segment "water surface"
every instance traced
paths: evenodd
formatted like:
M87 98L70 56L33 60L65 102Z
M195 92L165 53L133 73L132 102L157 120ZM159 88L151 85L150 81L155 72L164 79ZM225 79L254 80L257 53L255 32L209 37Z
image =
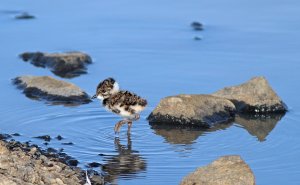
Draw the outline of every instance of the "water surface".
M81 167L86 168L86 163L97 162L103 164L102 172L106 174L106 180L114 184L177 184L185 175L223 155L239 154L249 164L255 175L258 185L300 184L299 133L300 108L298 94L299 88L300 50L300 2L293 0L240 1L236 0L223 1L219 0L188 1L170 0L160 1L156 0L148 1L129 0L123 1L83 0L63 0L28 1L4 0L0 2L0 66L1 111L0 133L19 133L23 136L14 138L23 141L30 141L44 147L64 148L65 152L78 159ZM150 106L142 113L140 121L134 123L130 137L126 133L126 127L122 127L120 135L116 138L113 131L114 125L120 118L104 110L98 101L85 105L74 107L56 106L33 100L27 98L11 84L11 79L20 75L44 75L55 76L47 69L37 68L18 59L18 54L27 51L61 52L74 50L86 52L92 56L94 63L88 67L89 74L66 80L78 85L92 95L96 86L101 79L112 76L118 80L122 88L134 91L148 100ZM237 117L235 122L210 130L181 129L170 127L157 127L149 125L146 118L162 97L183 93L211 93L225 86L238 84L258 75L265 75L274 89L289 107L290 111L286 115L264 119L255 119L247 117ZM62 135L65 139L61 141L53 139L46 147L43 141L31 137L47 134L53 136ZM204 22L205 30L201 32L194 31L188 26L194 20ZM37 17L29 20L14 20L15 16L25 11ZM74 142L71 146L62 145L62 142ZM194 40L195 36L203 38L199 41Z

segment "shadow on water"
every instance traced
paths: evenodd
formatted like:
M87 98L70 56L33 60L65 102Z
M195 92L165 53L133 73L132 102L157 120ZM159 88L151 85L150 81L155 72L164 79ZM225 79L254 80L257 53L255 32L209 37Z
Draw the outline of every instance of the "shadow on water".
M104 156L104 161L105 163L102 168L105 175L104 174L105 181L113 184L117 184L116 180L120 177L124 179L130 179L135 178L137 174L141 172L146 171L146 161L138 154L139 152L135 150L132 150L132 142L129 134L127 137L127 146L121 144L119 138L115 138L115 148L118 155L108 156Z
M151 124L151 128L155 131L155 134L159 135L165 138L165 139L168 143L175 144L192 144L199 136L203 135L208 132L213 132L219 130L224 130L231 126L233 124L231 123L227 123L225 124L220 124L214 127L210 128L200 128L192 127L194 128L180 126L176 126L168 124Z
M284 113L282 114L273 114L261 116L247 115L237 115L235 119L235 123L241 126L241 128L243 128L248 131L248 133L256 137L257 137L258 140L262 142L266 140L266 138L269 134L275 127L279 121L283 118L285 114Z
M233 125L233 123L246 130L253 136L257 137L259 141L263 142L269 134L275 127L278 122L282 119L285 114L273 114L261 116L247 115L236 115L234 122L223 124L219 124L211 128L206 129L204 128L192 128L160 123L150 123L151 127L155 132L155 134L162 136L168 143L173 144L192 144L197 138L210 132L227 129Z

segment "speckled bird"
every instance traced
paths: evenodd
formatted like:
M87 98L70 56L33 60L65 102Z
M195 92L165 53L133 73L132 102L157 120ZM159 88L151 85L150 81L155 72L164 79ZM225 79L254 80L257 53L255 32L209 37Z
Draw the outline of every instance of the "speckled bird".
M147 105L147 101L139 96L133 93L128 91L124 91L119 89L119 84L112 78L108 78L101 82L100 82L98 86L97 85L96 94L91 98L93 99L97 98L101 100L104 107L108 110L123 117L123 120L122 120L115 124L114 131L118 134L122 125L127 123L128 125L128 133L130 133L130 131L133 121L137 121L140 117L139 113L144 110Z

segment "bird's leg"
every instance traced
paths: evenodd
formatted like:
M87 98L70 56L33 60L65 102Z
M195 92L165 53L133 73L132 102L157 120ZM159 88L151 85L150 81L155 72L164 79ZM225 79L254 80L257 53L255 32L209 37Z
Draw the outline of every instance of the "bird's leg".
M117 123L115 125L114 129L115 133L119 133L119 131L122 125L128 122L127 120L122 120Z
M132 120L132 121L136 121L140 119L140 115L139 114L135 114L133 119Z
M132 121L128 121L128 127L127 134L130 134L131 131Z

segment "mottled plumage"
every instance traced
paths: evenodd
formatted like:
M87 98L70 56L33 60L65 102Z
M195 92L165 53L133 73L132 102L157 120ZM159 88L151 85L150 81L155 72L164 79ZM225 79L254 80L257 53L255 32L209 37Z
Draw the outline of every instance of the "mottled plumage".
M98 84L97 88L96 93L93 97L94 98L98 98L102 100L102 103L105 108L125 118L123 120L119 122L115 125L115 132L119 132L119 129L123 124L128 123L129 128L128 131L130 131L130 128L132 124L132 122L139 119L139 113L144 110L147 104L147 101L139 96L131 92L127 91L121 91L120 92L118 83L112 78L108 78Z

